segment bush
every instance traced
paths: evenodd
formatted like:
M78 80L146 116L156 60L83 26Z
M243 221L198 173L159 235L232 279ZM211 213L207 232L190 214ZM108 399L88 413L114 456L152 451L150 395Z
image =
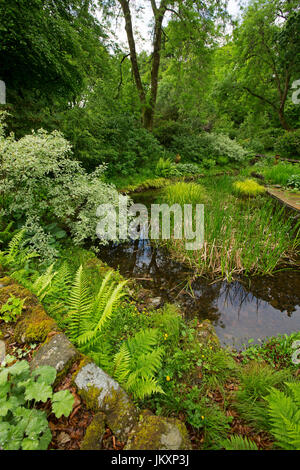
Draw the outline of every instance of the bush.
M277 140L275 146L275 150L280 156L285 157L294 157L300 158L300 129L292 132L286 132L281 136Z
M177 164L176 167L177 171L179 172L181 176L190 175L199 175L200 173L200 169L198 165L190 163L185 163L187 164Z
M252 197L265 193L266 189L262 186L258 184L255 180L252 179L248 179L244 181L238 181L234 182L233 187L234 187L234 191L239 195Z
M180 174L178 170L177 169L176 164L172 162L173 161L169 158L165 159L164 158L160 158L156 166L156 175L162 177L166 178L174 176L180 176Z
M2 164L0 170L0 194L2 210L2 214L18 220L20 226L24 226L30 237L28 241L32 249L48 260L55 257L57 253L55 245L58 238L65 236L66 232L61 227L71 234L75 244L80 244L89 239L96 239L96 228L98 221L96 214L98 206L108 202L117 206L119 202L119 195L114 187L103 182L103 176L106 166L100 166L92 173L88 175L78 162L71 159L71 151L69 143L65 140L59 132L55 131L50 134L42 129L17 141L11 136L7 138L0 137L0 157ZM54 225L55 235L50 232Z
M295 189L300 190L300 174L296 175L292 175L288 180L287 183L287 187Z
M210 134L206 133L198 136L176 136L173 140L173 150L187 160L198 162L201 161L205 162L206 159L212 159L212 155L214 158L222 157L226 157L229 162L233 162L242 161L246 159L250 151L245 150L236 140L232 140L228 136L221 134Z

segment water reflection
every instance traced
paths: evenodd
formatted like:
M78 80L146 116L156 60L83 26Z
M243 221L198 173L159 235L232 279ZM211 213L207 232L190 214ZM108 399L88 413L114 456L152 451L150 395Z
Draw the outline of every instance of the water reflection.
M213 283L203 278L198 278L187 284L192 273L186 267L172 260L167 252L150 244L149 240L138 240L132 244L114 245L101 249L100 257L110 265L119 269L124 276L135 278L148 289L152 290L153 296L160 296L167 302L179 302L185 312L186 318L210 319L215 326L218 335L222 343L239 347L251 338L257 341L266 337L278 334L289 333L300 330L300 271L282 272L270 277L247 279L241 279L232 283L222 282Z

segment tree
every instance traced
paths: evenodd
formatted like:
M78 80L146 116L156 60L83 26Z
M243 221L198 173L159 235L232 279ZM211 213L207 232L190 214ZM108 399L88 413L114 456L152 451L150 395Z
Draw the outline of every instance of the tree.
M120 6L124 18L133 75L135 83L138 93L142 111L142 122L145 128L152 130L153 126L159 81L159 75L161 59L162 41L164 33L163 22L168 13L175 20L184 23L186 28L197 29L202 31L204 42L206 34L210 31L206 24L212 25L217 18L225 13L223 0L211 0L206 2L199 0L181 0L177 1L171 0L160 0L160 4L155 0L149 0L151 6L153 21L153 48L151 58L151 64L150 83L144 84L142 79L138 57L132 19L133 15L133 8L139 8L139 2L130 0L116 0L113 2L105 0L98 2L103 11L107 13L110 8Z
M293 0L275 0L271 2L264 0L254 0L247 9L242 23L235 33L236 57L235 73L237 82L242 89L265 104L272 107L284 129L292 130L285 116L285 108L291 83L300 74L300 59L296 52L300 47L300 13L298 3Z

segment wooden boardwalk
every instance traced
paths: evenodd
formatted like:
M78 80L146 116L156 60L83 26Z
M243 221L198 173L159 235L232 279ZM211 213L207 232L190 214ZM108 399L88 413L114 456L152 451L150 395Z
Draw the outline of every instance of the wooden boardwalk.
M281 189L273 188L274 187L269 187L268 186L267 191L269 195L288 207L298 212L300 212L300 192L296 193L295 193Z

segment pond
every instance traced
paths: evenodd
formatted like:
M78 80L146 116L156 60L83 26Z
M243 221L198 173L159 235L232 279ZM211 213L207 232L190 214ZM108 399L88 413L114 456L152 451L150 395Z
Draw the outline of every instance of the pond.
M154 297L161 297L164 302L178 303L184 312L187 319L196 318L200 320L208 319L212 321L222 344L240 348L252 338L256 343L264 338L279 334L289 334L300 329L300 271L281 271L272 276L246 278L242 277L230 283L223 281L216 282L200 277L194 277L192 272L185 266L172 260L168 252L163 248L157 247L148 240L138 240L132 243L114 244L101 248L100 258L114 268L118 268L121 274L128 278L134 278L145 288L150 290ZM134 196L135 201L149 205L157 197L158 191L148 191Z

